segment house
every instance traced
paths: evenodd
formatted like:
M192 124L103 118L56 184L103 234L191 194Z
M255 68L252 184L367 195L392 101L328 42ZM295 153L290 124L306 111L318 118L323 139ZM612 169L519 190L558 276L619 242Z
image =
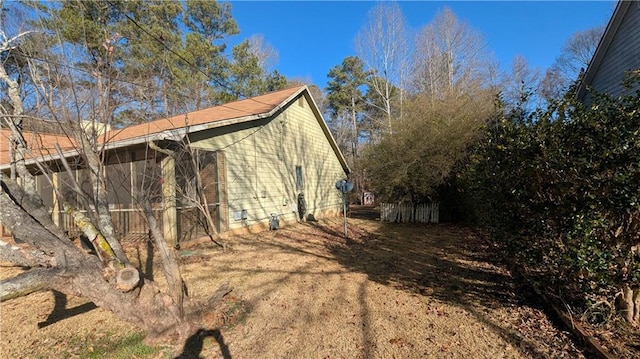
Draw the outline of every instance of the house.
M345 178L349 171L347 164L306 86L299 86L202 110L119 129L112 129L102 136L106 156L105 166L112 217L121 237L146 235L146 224L139 214L136 193L149 199L158 215L168 242L173 244L202 235L207 225L198 213L196 199L207 205L218 233L253 231L268 229L273 214L281 225L311 218L318 218L339 214L342 207L341 194L335 187L336 181ZM28 165L36 175L37 186L46 204L52 208L54 221L67 230L73 230L74 224L61 209L52 186L74 198L69 188L71 175L85 188L88 184L86 171L78 157L74 141L63 135L26 132L25 137L30 146ZM9 172L8 130L1 130L0 171ZM61 166L59 153L51 147L57 142L63 150L63 156L74 168L71 174ZM37 163L45 164L53 171L50 180L38 172ZM195 188L196 178L201 178L202 187Z
M635 71L640 69L640 1L619 1L583 77L578 87L577 97L584 102L589 102L589 89L591 88L598 92L605 93L615 97L638 89L637 87L627 90L621 85L628 71Z

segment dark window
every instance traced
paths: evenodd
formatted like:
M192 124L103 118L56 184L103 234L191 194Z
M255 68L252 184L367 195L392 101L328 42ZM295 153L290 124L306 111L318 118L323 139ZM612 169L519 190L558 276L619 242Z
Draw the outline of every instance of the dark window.
M296 188L297 190L301 190L304 189L304 184L302 167L300 166L296 166L295 170L296 174Z

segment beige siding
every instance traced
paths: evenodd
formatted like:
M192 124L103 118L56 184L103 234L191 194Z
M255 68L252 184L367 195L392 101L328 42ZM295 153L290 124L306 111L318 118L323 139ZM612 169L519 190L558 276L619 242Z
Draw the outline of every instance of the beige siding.
M600 65L597 70L591 83L593 88L599 92L607 93L613 96L617 96L622 94L624 89L621 85L626 71L640 69L640 4L631 4L620 25Z
M226 129L224 133L216 133L215 129L194 137L193 147L212 151L223 150L226 158L226 173L228 220L230 230L268 222L271 213L278 213L285 222L296 219L297 197L300 192L304 193L307 205L307 213L318 217L327 211L338 211L341 207L341 196L334 186L337 180L346 177L345 173L306 98L302 97L293 101L272 119L262 120L235 130ZM304 189L296 190L296 166L302 166L304 179ZM234 220L234 212L247 210L247 220Z

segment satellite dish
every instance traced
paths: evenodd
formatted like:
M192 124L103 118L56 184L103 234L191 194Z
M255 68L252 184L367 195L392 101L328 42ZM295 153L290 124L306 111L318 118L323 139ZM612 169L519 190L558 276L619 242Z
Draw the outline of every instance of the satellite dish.
M354 187L354 185L352 181L346 180L343 179L336 182L336 189L340 190L342 193L346 193L352 191Z
M352 191L354 187L354 183L348 180L347 180L344 187L345 188L345 192L349 192Z
M347 193L353 190L354 186L353 182L345 179L336 181L336 188L342 192L343 203L343 207L344 227L345 238L348 238L347 217L348 198Z

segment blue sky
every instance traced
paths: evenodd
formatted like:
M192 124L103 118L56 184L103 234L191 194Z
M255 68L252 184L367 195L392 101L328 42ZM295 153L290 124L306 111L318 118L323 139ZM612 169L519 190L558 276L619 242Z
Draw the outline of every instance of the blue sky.
M615 1L538 1L534 2L514 1L455 1L451 2L431 1L399 1L407 26L414 31L429 23L440 9L447 5L462 20L483 35L488 47L492 51L503 68L508 68L516 55L523 55L531 66L544 70L551 65L559 53L564 41L577 31L607 23L615 7ZM232 11L240 29L239 38L243 39L254 34L260 34L280 53L276 69L289 78L304 78L324 89L328 71L348 56L355 55L354 38L366 22L368 12L377 2L365 1L232 1Z

